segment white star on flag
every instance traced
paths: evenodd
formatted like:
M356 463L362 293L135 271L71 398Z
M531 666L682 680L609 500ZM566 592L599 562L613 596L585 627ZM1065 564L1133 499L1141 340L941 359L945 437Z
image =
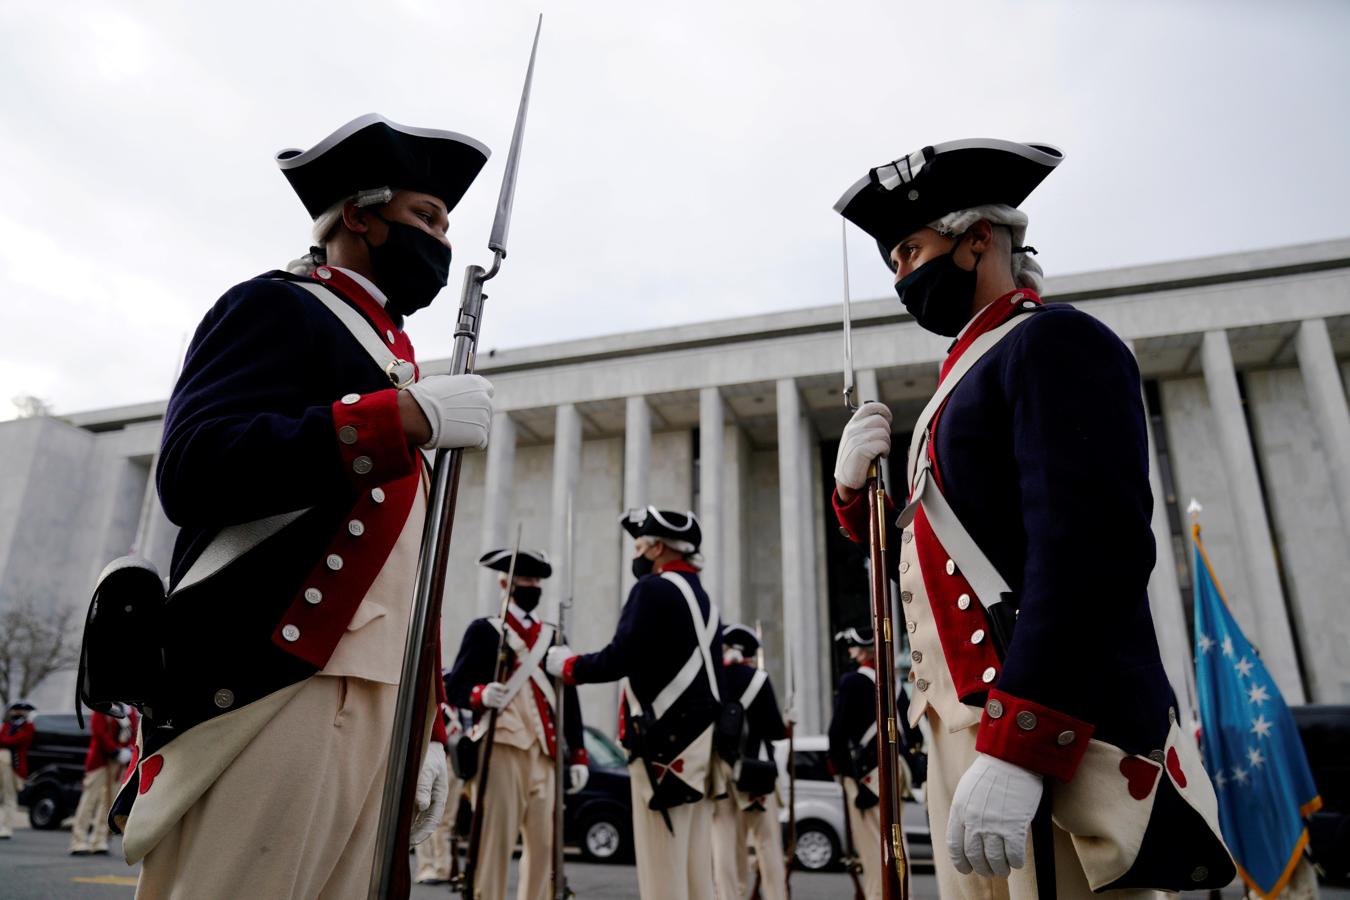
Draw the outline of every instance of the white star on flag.
M1235 668L1240 675L1245 677L1249 677L1254 664L1251 662L1244 656L1235 664Z
M1214 645L1214 640L1204 633L1200 633L1196 639L1202 653L1208 653Z
M1264 764L1265 760L1259 748L1252 748L1247 751L1249 762L1253 768L1257 768Z
M1259 705L1270 699L1267 689L1264 685L1254 684L1248 694L1249 702Z
M1225 656L1229 656L1230 657L1234 655L1234 650L1231 636L1226 635L1223 640L1222 645L1222 650Z
M1268 737L1273 724L1265 719L1264 715L1259 715L1253 722L1251 732L1261 737Z
M1219 772L1214 779L1218 788L1222 789L1226 787L1228 780L1226 776L1221 772Z
M1233 770L1234 779L1240 784L1246 784L1248 780L1248 771L1239 767L1235 767Z

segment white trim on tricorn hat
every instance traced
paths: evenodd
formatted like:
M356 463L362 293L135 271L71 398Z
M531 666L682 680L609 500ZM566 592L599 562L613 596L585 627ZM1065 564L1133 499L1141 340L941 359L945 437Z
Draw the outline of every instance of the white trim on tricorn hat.
M754 630L743 624L738 623L725 627L723 633L723 645L740 647L745 655L752 656L758 651L761 642Z
M414 190L435 195L453 210L487 161L491 151L482 142L457 132L401 125L373 112L348 122L307 150L288 148L276 154L276 162L314 220L338 201L362 191L383 188Z
M835 640L842 642L851 647L872 647L875 643L875 637L872 629L864 626L860 629L859 627L850 627L835 633ZM865 631L867 636L863 637Z
M1002 139L960 139L922 148L896 160L874 168L845 191L833 208L875 239L889 266L889 251L904 237L954 211L997 203L1016 208L1064 158L1060 149L1048 144L1023 144Z
M540 550L519 549L514 574L520 577L549 578L553 571L547 553ZM478 560L480 566L505 574L510 570L512 549L496 549L485 552Z
M671 510L659 510L653 506L648 506L644 509L630 509L618 518L621 525L633 538L650 537L660 540L679 552L686 554L696 552L701 542L701 528L693 511L680 512Z

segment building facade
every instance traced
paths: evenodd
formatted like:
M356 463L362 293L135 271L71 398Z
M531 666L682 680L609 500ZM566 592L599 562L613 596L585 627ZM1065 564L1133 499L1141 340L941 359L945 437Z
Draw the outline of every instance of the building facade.
M830 642L835 630L868 618L862 551L838 535L829 505L834 451L848 415L842 400L843 343L840 308L830 306L495 352L483 352L477 368L495 384L497 408L489 450L465 457L443 627L447 658L453 656L466 623L497 608L496 576L474 565L484 548L509 545L519 522L524 545L547 550L556 565L543 602L548 610L572 577L576 596L568 631L574 649L595 650L610 637L628 590L631 547L616 522L623 509L649 504L697 511L704 527L705 583L724 620L762 627L769 671L809 732L823 730L841 658ZM1350 239L1048 279L1047 300L1074 304L1105 322L1130 344L1140 363L1150 424L1158 559L1149 592L1165 661L1183 707L1191 707L1189 500L1200 501L1206 546L1230 604L1290 703L1350 701L1350 407ZM103 563L134 548L166 568L175 531L147 490L163 402L0 424L0 603L83 604ZM860 398L886 401L895 412L896 448L907 447L907 432L932 390L948 341L920 330L894 298L855 303L853 346ZM618 692L610 685L582 690L587 721L612 733ZM73 701L73 672L50 678L37 697L49 709L68 709ZM569 496L575 509L575 553L564 551Z

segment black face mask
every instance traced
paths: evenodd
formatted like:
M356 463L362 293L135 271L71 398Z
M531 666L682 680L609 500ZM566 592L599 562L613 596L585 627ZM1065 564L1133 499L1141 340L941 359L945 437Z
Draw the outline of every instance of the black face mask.
M953 256L964 238L963 233L949 253L929 261L897 282L895 286L901 302L922 328L943 336L956 337L970 319L973 310L980 256L976 255L975 268L967 271L956 264Z
M512 595L514 602L522 609L527 612L532 612L539 604L542 593L542 588L537 586L524 586L518 585L513 588Z
M654 569L654 561L643 556L639 555L632 560L632 570L634 577L640 579L646 575L651 574Z
M363 235L371 257L373 280L387 296L386 309L393 315L407 316L429 305L442 288L447 284L452 254L451 248L420 228L401 222L392 222L375 212L374 216L387 224L388 231L385 243L375 246Z

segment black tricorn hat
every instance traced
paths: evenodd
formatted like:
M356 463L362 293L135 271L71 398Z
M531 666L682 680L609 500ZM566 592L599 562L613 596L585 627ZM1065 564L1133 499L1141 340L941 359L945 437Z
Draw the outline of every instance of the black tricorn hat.
M835 203L834 209L875 239L886 262L891 266L890 251L905 237L949 213L981 205L1004 204L1016 208L1064 158L1059 148L1046 144L1027 144L995 139L963 139L926 147L871 170L853 185Z
M307 150L291 149L279 151L275 160L313 219L318 217L335 203L360 192L385 188L412 190L439 197L449 210L455 207L484 166L491 151L475 139L454 132L401 125L372 112L350 121Z
M678 543L691 545L692 549L683 552L695 552L701 544L701 529L693 511L679 512L668 510L659 510L652 505L643 509L630 510L620 517L621 526L633 537L651 537L670 543L673 547Z
M723 646L730 646L739 648L744 656L749 657L756 654L760 646L760 640L754 630L743 624L734 624L725 628L723 634Z
M835 634L835 640L843 643L848 647L872 647L875 641L873 628L869 626L857 626L847 628Z
M545 552L534 550L520 549L517 556L514 574L521 577L548 578L552 573L552 567ZM506 573L511 569L512 550L508 548L491 550L483 554L479 559L479 564L489 569Z

